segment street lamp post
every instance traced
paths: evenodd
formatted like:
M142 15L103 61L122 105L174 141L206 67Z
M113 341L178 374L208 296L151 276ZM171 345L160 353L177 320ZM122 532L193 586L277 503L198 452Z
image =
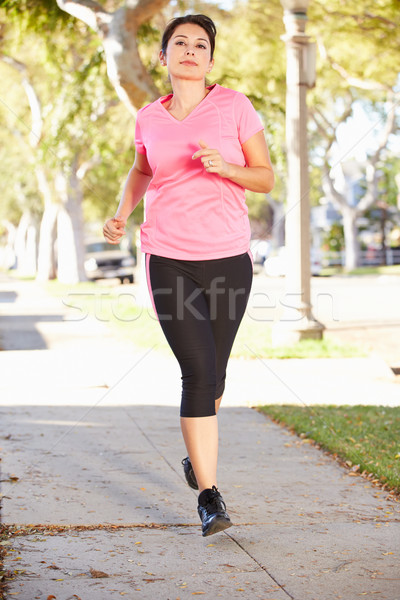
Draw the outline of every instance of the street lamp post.
M315 74L315 44L309 44L309 38L305 33L309 0L280 0L284 10L284 21L287 33L282 37L286 44L287 63L286 114L286 145L288 172L287 199L285 223L285 241L287 261L285 307L282 317L273 328L272 337L274 345L287 345L306 338L321 339L324 326L315 319L312 314L310 287L310 215L307 136L307 113L306 96L307 88L314 86Z

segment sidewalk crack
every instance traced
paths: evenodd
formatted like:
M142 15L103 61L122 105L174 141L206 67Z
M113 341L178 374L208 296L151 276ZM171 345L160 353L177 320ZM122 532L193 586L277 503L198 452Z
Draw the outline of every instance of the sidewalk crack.
M262 569L276 584L291 600L295 600L295 597L290 594L285 588L285 584L280 584L278 580L271 574L265 566L261 563L244 548L233 536L225 531L225 535L231 539L242 551Z

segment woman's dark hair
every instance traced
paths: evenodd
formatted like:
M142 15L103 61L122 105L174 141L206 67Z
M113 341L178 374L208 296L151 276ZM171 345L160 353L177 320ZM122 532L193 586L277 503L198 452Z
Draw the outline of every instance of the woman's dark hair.
M210 18L202 14L197 14L195 15L188 15L176 18L169 22L163 34L161 46L163 54L166 55L167 45L175 30L179 26L183 24L190 23L197 25L204 29L210 41L211 57L212 60L215 47L216 26Z

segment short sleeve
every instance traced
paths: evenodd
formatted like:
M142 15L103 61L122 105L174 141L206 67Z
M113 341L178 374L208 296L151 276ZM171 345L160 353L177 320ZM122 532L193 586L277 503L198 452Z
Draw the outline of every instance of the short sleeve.
M264 128L260 118L249 99L243 93L237 93L234 102L234 113L238 131L238 137L241 144L242 145L256 133L263 130Z
M135 127L135 145L136 151L140 153L140 154L144 154L146 153L146 149L143 141L140 123L140 110L137 115Z

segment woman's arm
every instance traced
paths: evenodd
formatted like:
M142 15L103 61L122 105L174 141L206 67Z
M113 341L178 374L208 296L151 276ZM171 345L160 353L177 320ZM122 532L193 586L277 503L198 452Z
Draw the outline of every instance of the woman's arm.
M245 167L226 162L221 155L218 150L209 148L203 141L198 142L202 149L195 153L192 158L195 159L201 157L202 162L207 172L212 173L217 173L222 177L227 178L234 182L251 191L262 193L268 193L273 189L274 183L274 175L266 142L263 131L254 134L254 135L242 145L243 152L247 166ZM212 167L208 164L211 159Z
M123 192L115 217L107 220L103 228L103 234L107 241L112 244L118 244L125 233L125 225L130 215L144 195L152 178L152 172L146 156L137 152L135 158L134 164L130 170L125 184Z

